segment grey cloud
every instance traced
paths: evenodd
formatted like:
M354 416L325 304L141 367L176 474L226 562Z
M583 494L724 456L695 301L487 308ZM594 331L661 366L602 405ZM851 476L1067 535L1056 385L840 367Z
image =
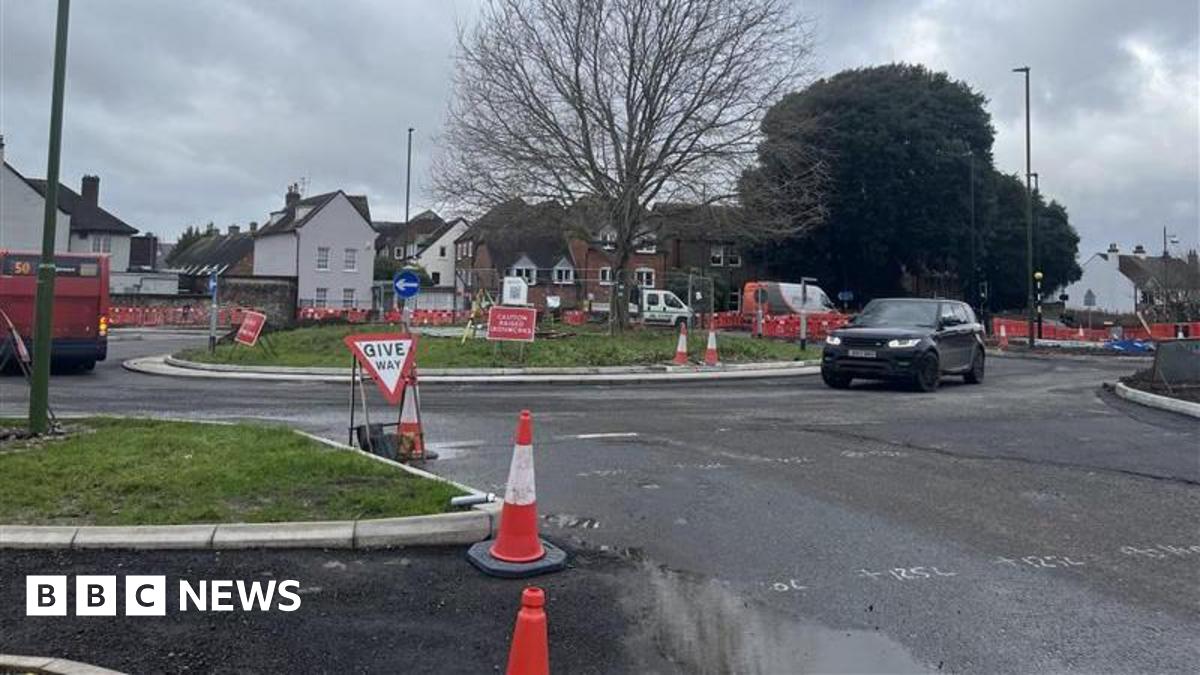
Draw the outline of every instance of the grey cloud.
M403 206L405 129L414 126L414 210L428 205L427 173L449 91L456 28L471 19L477 3L362 0L296 2L105 0L73 3L63 180L74 185L85 171L102 174L102 200L139 227L171 236L188 223L229 223L260 219L281 202L284 185L308 176L311 191L341 188L367 193L378 216L396 219ZM985 2L797 0L798 9L817 18L821 72L898 60L921 62L965 80L986 95L998 130L995 154L1002 171L1023 170L1022 84L1010 68L1027 63L1033 68L1035 170L1042 173L1046 193L1066 203L1088 250L1111 241L1151 241L1164 223L1196 246L1200 160L1197 128L1198 80L1197 3L1066 0ZM10 161L31 176L44 174L54 15L53 2L0 0L0 122ZM1131 45L1160 62L1147 66L1131 50Z

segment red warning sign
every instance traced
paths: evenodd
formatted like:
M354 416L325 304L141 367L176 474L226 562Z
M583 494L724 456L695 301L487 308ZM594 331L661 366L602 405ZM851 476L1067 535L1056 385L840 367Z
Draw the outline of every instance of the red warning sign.
M247 311L244 315L243 320L235 337L236 342L249 346L254 346L259 338L266 321L266 315L261 313L252 311Z
M536 308L498 306L492 306L489 310L487 329L487 339L491 341L514 341L533 342L535 337L537 318L537 312Z
M371 376L388 402L394 405L400 403L404 385L405 376L410 374L415 362L416 336L403 333L393 334L367 334L351 335L344 338L344 343L348 346L359 363Z

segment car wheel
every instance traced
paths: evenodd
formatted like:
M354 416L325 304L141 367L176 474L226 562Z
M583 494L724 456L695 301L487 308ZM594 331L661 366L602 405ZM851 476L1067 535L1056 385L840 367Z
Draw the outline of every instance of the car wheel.
M972 360L970 370L964 374L964 381L969 384L979 384L983 381L985 373L985 357L982 349L976 348Z
M845 389L849 387L852 381L851 377L843 374L839 374L828 370L823 369L821 372L822 378L826 385L835 389Z
M913 384L915 389L922 392L935 392L940 382L940 364L937 355L931 352L919 357L915 366L915 372L913 378Z

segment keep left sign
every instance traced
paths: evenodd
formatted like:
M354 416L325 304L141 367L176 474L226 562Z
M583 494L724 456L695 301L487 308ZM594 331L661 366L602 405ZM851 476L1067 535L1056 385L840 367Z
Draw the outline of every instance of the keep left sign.
M344 343L348 346L359 363L372 377L387 401L394 405L399 404L404 386L404 376L411 372L415 361L416 335L398 333L396 334L367 334L351 335L344 338Z

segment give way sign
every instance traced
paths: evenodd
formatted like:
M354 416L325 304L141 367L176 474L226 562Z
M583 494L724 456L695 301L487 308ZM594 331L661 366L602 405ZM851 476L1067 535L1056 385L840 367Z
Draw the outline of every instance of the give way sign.
M344 343L348 346L359 363L372 377L387 401L393 405L399 404L403 390L405 376L411 372L415 360L416 336L404 333L392 334L364 334L345 336Z

